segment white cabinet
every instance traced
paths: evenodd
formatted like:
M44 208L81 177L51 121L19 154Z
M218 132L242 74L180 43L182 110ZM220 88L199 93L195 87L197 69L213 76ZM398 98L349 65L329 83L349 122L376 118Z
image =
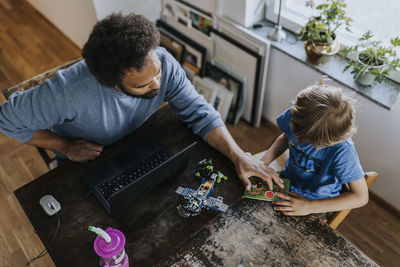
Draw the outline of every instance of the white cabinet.
M224 0L223 7L223 15L228 18L246 27L248 27L259 21L264 17L265 11L265 0Z

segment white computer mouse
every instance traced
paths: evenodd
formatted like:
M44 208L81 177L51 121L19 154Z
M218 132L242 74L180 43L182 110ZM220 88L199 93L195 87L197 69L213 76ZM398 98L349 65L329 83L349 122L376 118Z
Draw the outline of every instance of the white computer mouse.
M59 211L60 211L61 207L58 201L51 195L44 195L40 200L39 202L42 207L46 213L47 214L51 216L55 214Z

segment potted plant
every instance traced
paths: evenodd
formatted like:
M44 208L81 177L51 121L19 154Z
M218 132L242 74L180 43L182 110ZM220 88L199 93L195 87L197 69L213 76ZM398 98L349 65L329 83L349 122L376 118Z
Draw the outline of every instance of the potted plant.
M356 45L347 48L343 48L340 52L340 54L351 59L343 70L345 71L352 67L351 75L352 73L354 79L359 83L366 86L372 86L376 81L380 83L386 78L390 71L399 70L400 68L400 59L396 52L395 47L400 46L400 38L397 37L390 40L391 45L386 47L382 46L381 41L372 40L373 35L369 31L361 37Z
M299 39L304 42L305 48L307 55L307 59L310 63L317 64L322 64L327 56L336 54L340 48L340 44L337 42L335 32L341 25L346 24L346 31L350 31L350 24L352 20L351 18L345 16L345 10L346 4L342 1L326 0L321 4L316 6L315 9L319 11L319 14L310 18L304 27L301 28ZM306 1L306 5L314 9L314 1Z

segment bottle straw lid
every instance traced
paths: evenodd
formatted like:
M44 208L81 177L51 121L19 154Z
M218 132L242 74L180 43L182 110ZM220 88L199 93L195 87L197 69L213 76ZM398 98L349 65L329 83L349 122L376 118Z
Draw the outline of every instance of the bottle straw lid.
M110 241L111 242L107 243L106 239L101 236L100 235L96 237L94 244L94 249L97 255L104 258L109 258L119 253L124 248L125 244L125 238L122 232L116 229L114 229L110 227L108 227L104 232L110 237Z

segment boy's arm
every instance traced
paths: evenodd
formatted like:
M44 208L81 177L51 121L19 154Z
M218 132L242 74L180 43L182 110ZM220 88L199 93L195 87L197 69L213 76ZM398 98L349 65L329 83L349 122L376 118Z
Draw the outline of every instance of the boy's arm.
M368 188L364 177L355 181L349 183L349 191L338 196L326 199L321 199L313 200L311 206L311 213L331 212L336 211L356 208L361 207L367 204L369 197Z
M282 201L273 202L276 205L273 209L281 211L286 215L292 216L307 215L313 213L331 212L336 211L356 208L364 206L368 203L368 188L365 179L362 178L349 183L350 190L347 192L331 198L323 199L310 200L298 194L290 193L290 197L277 192L277 195L286 200Z
M283 153L288 147L288 136L286 133L282 133L274 142L268 150L266 151L261 160L265 163L264 164L268 166L271 162Z

